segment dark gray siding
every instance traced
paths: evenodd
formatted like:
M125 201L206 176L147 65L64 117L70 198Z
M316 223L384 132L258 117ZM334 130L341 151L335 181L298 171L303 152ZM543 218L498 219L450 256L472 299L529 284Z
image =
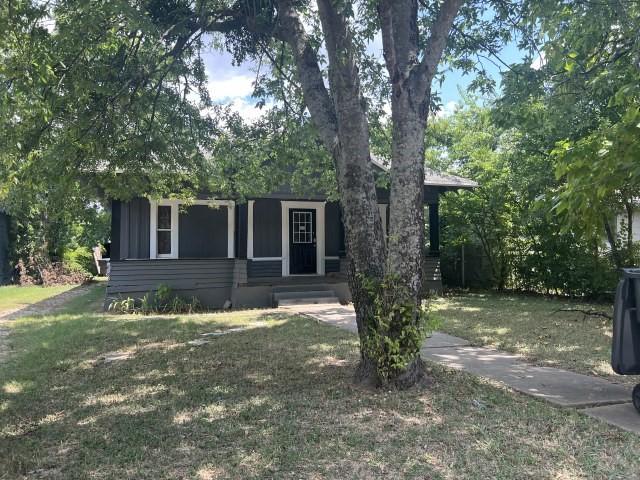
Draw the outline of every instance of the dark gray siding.
M0 211L0 285L7 283L10 279L9 272L9 217L5 213Z
M389 191L390 190L377 187L376 190L376 194L378 203L388 203L389 201Z
M340 265L341 263L339 259L326 259L325 262L325 273L335 273L340 272Z
M425 186L424 189L424 200L423 200L425 204L432 203L436 203L439 201L439 197L440 193L444 193L445 190L441 187L433 186Z
M118 200L111 200L111 235L110 258L113 260L118 260L122 258L120 254L120 242L121 220L121 202Z
M235 250L237 258L245 259L247 255L247 246L248 212L248 207L246 203L236 206L236 223Z
M205 305L211 307L221 307L227 299L231 299L235 259L203 259L193 260L169 259L161 260L125 260L112 263L110 276L107 288L107 306L112 299L129 297L140 298L146 293L156 291L159 285L166 285L178 294L189 297L196 296Z
M389 204L383 204L384 208L382 212L380 212L381 214L381 220L383 221L383 225L386 229L386 230L387 235L389 231ZM380 203L379 205L379 212L380 210Z
M282 220L281 205L279 200L265 199L259 199L254 202L253 221L253 229L254 257L280 257L282 254L282 235L281 226Z
M282 263L280 260L256 261L249 260L247 264L247 273L249 278L282 277Z
M130 258L131 259L149 259L149 248L150 208L148 199L138 198L127 202L121 202L114 200L112 203L112 247L111 258L117 260Z
M223 258L228 256L228 211L227 207L212 208L206 205L191 205L179 213L179 258Z
M344 254L344 230L342 225L340 207L337 202L330 202L326 204L325 211L325 248L326 256L338 256Z

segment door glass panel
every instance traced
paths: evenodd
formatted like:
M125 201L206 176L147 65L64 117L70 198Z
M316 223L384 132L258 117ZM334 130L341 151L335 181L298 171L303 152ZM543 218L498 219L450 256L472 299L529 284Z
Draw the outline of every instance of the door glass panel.
M157 213L158 211L158 221L157 225L159 230L171 230L171 206L158 206Z
M159 230L157 233L157 253L161 255L167 255L171 254L171 230Z
M292 224L293 228L293 243L300 244L308 244L313 243L313 229L312 212L294 211L293 214Z

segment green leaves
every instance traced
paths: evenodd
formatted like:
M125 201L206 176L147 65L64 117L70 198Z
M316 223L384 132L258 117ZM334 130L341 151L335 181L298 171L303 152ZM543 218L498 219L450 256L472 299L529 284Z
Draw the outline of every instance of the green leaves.
M374 361L380 378L386 382L405 369L419 355L419 351L426 336L437 327L438 320L434 317L429 315L424 305L416 305L410 293L399 279L390 274L381 280L371 279L359 274L359 280L362 284L372 306L371 318L368 318L364 334L363 348L367 357Z

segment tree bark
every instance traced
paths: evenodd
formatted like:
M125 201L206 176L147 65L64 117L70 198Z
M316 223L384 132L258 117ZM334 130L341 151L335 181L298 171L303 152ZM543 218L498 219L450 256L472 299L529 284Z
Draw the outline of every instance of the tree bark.
M445 46L448 33L462 0L445 0L438 16L433 22L425 51L420 61L417 0L381 0L379 9L385 58L392 86L392 111L393 133L390 198L390 228L388 253L385 246L370 158L368 122L364 99L361 92L357 60L343 2L335 0L316 0L328 56L330 95L326 88L315 52L311 46L293 0L277 0L279 24L278 33L291 47L305 100L323 143L333 157L345 229L346 244L349 257L349 281L355 308L361 347L361 362L356 374L359 381L374 386L386 383L401 388L409 387L423 376L423 366L418 347L407 353L408 361L404 367L395 369L386 378L381 376L379 358L371 358L366 347L377 331L372 292L365 286L370 280L381 282L386 278L393 278L398 283L391 287L406 293L400 301L413 305L414 313L409 325L396 313L390 328L384 335L391 334L401 337L405 327L417 327L421 319L422 265L424 242L423 194L424 182L424 138L430 98L430 85Z
M621 269L623 266L623 262L618 249L617 244L616 238L614 234L608 219L604 215L603 219L603 223L606 235L611 248L612 258L613 256L614 263L617 269Z
M318 0L318 6L330 64L329 73L330 97L327 91L319 68L316 54L310 46L297 12L289 0L281 0L278 4L282 35L292 48L302 89L314 123L322 134L323 143L332 155L335 168L350 267L348 277L355 309L361 347L365 346L373 315L370 296L363 284L364 277L371 279L381 279L384 272L385 247L381 221L378 211L374 176L370 165L369 132L364 100L361 93L357 66L353 52L353 47L346 20L331 0ZM381 382L377 372L376 360L368 356L366 348L361 348L361 361L356 373L357 381L372 386L379 386Z
M631 255L633 248L633 222L634 210L632 202L625 202L625 206L627 218L627 237L626 241L627 245L627 251L629 256Z
M448 33L462 1L456 0L445 0L432 26L426 49L420 61L420 34L418 26L418 0L380 0L378 10L382 32L384 56L392 88L391 102L392 120L392 152L390 198L390 215L387 266L387 275L397 281L396 288L406 304L415 306L408 327L418 327L421 320L422 286L424 246L424 174L425 132L429 108L431 83L446 44ZM415 381L419 379L421 362L419 348L411 353L413 358L405 372L401 372L396 382ZM400 331L406 327L407 319L397 316L392 320L399 326L391 331Z

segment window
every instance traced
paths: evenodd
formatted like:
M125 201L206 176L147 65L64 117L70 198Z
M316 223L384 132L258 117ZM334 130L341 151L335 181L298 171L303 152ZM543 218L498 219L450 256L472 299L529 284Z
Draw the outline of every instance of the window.
M304 211L292 211L293 219L293 243L298 244L308 244L313 243L313 220L312 212Z
M167 205L159 205L157 208L157 255L172 255L172 207Z

